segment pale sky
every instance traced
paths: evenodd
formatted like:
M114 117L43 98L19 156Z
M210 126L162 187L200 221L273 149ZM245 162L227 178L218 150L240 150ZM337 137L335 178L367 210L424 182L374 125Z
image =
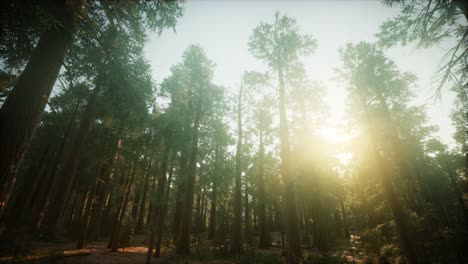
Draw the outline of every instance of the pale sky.
M159 83L170 74L170 67L181 61L182 52L191 44L200 44L205 50L208 58L215 62L214 83L238 90L241 74L247 70L265 71L265 65L250 54L248 50L248 39L254 28L263 21L269 22L273 20L275 11L294 17L297 21L301 33L313 35L318 41L318 47L313 54L303 59L309 78L324 83L326 94L325 101L329 104L332 121L325 130L326 134L339 134L334 136L339 141L341 132L335 126L342 126L346 120L345 112L346 90L344 85L334 80L334 68L340 65L338 49L348 42L374 41L379 26L384 20L398 15L399 9L384 6L378 1L274 1L256 1L232 0L210 1L195 0L184 3L184 16L177 21L176 32L167 29L159 36L152 34L145 48L146 56L152 67L154 81ZM415 73L418 77L415 104L420 105L427 102L430 123L439 126L440 130L436 135L447 144L453 147L454 141L452 137L454 130L449 116L454 96L448 89L444 89L441 101L434 101L430 98L433 94L434 86L431 82L442 57L455 40L448 40L437 47L421 50L411 47L396 47L388 50L387 55L397 63L401 70Z

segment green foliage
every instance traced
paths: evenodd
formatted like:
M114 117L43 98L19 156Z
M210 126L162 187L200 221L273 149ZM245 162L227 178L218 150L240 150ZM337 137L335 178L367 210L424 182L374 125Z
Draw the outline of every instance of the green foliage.
M343 64L341 68L337 71L340 77L344 79L350 92L351 109L356 113L362 113L362 107L366 106L376 115L381 114L384 109L383 103L386 103L389 111L396 110L405 106L414 94L411 90L417 77L413 73L401 72L397 69L395 62L389 59L384 55L383 51L374 44L363 42L356 44L348 43L344 49L340 49L340 53Z
M383 247L393 242L396 236L394 223L390 222L386 222L388 223L381 224L374 228L367 228L363 231L361 235L361 239L363 246L372 252L378 254Z
M412 105L416 75L401 71L381 47L418 41L419 46L427 47L451 35L460 36L460 29L445 30L459 24L453 2L437 2L438 9L432 13L440 17L415 16L416 2L404 1L404 13L382 25L379 44L364 42L348 44L339 51L342 62L337 72L348 88L348 121L357 134L347 145L336 147L315 134L328 120L324 87L307 76L301 57L311 54L318 46L313 36L300 34L297 20L276 12L273 23L262 23L254 29L248 43L251 54L269 65L266 72L245 71L241 80L244 104L241 111L244 122L244 146L241 153L243 189L249 192L250 221L259 216L260 203L264 202L268 231L284 231L283 184L278 136L278 99L274 87L284 85L288 111L286 119L290 121L292 169L301 235L319 254L305 254L304 263L340 263L339 254L326 254L344 242L345 213L355 240L360 235L363 248L369 251L364 263L405 263L397 231L381 179L387 175L413 235L411 239L423 261L455 262L463 216L460 212L458 186L463 183L464 157L468 145L466 113L466 89L459 87L453 117L459 149L452 150L434 137L437 127L428 124L429 118L425 107ZM196 242L196 256L201 262L230 257L229 236L232 225L233 178L235 169L235 152L234 121L237 99L229 90L214 83L215 65L201 45L190 45L159 86L154 83L149 64L143 53L148 28L160 34L164 28L173 28L183 11L179 2L143 1L140 5L123 1L85 1L82 11L75 14L79 18L72 48L65 58L56 95L48 101L51 110L44 113L18 180L18 193L41 193L63 165L63 158L68 152L91 95L97 93L97 104L92 128L79 153L79 166L70 197L78 197L71 213L75 218L64 224L68 237L75 236L80 228L81 204L88 193L93 195L98 184L104 198L101 215L91 221L90 240L108 235L113 227L105 224L98 229L96 223L113 223L127 189L124 183L135 167L136 180L130 190L130 202L148 185L148 199L137 206L146 213L155 201L168 206L163 237L169 237L167 225L173 221L176 202L188 191L184 189L189 161L195 164L195 193L200 199L193 217L194 233L202 235L208 224L202 222L203 213L209 218L213 197L216 189L216 228L213 242L201 239ZM57 25L46 9L19 10L22 5L8 1L7 11L0 10L1 22L6 21L0 35L0 56L2 92L7 91L28 59L39 36L39 27ZM281 255L257 250L257 238L251 237L244 244L244 255L234 260L240 263L283 263ZM0 243L2 254L13 255L29 254L29 237L14 233L15 238L8 237ZM119 244L124 247L134 243L136 221L127 215L120 229ZM175 181L169 187L169 200L162 200L157 187L167 175L160 173L167 158ZM25 225L35 226L43 209L41 203L23 216ZM345 151L353 154L350 164L340 164L335 155ZM185 263L188 258L170 257L169 262ZM32 15L20 23L12 15ZM425 20L432 24L426 33L420 23ZM197 142L194 141L194 124L197 117L199 122L197 129ZM465 53L461 43L454 60ZM196 161L188 157L195 148L197 152ZM152 217L142 229L149 230Z
M8 1L2 1L0 8L0 19L2 26L0 33L0 57L2 78L17 75L22 71L30 57L39 38L44 28L55 27L62 27L58 18L65 17L75 22L75 40L71 51L77 53L81 59L87 58L88 63L81 62L73 67L69 66L66 70L85 69L92 71L94 62L111 49L123 44L128 44L126 50L118 55L113 54L113 60L136 53L143 48L140 44L145 42L147 29L160 33L167 28L174 29L178 18L182 16L182 1L167 1L161 0L132 2L120 1L73 1L63 2L43 1ZM2 94L12 86L14 82L2 82L0 89ZM111 38L118 41L108 42Z
M386 0L385 3L392 6L401 6L401 13L396 17L385 21L380 27L380 31L378 35L382 46L391 46L399 43L406 45L412 42L416 42L419 47L428 47L438 43L443 39L456 35L457 37L463 25L462 18L463 15L454 1L402 1Z
M456 44L448 50L442 61L441 66L437 74L437 87L435 91L435 96L440 97L443 86L447 83L453 84L452 89L456 91L462 89L466 90L467 70L468 65L465 58L466 58L468 51L466 47L468 33L467 26L466 2L460 1L405 1L385 0L384 2L391 6L401 6L401 12L397 17L389 19L380 26L380 30L377 36L379 39L379 44L384 47L390 47L398 44L407 45L411 43L416 43L417 47L422 48L430 47L436 45L449 38L453 38L457 39Z
M262 23L254 29L253 33L249 39L249 50L253 56L266 62L273 69L277 69L278 67L287 68L299 59L299 56L308 55L317 47L317 42L311 35L299 35L297 23L295 19L276 12L274 21L272 24L266 23Z

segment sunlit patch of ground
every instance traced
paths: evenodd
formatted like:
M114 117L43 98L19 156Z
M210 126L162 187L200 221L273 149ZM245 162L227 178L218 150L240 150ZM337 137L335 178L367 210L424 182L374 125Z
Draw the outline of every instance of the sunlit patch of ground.
M118 252L129 253L135 253L146 254L148 250L148 248L147 247L143 247L139 246L141 247L132 247L120 248L119 247Z

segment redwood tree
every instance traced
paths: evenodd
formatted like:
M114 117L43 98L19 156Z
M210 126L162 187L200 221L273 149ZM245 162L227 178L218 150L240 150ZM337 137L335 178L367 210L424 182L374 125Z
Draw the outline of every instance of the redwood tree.
M254 31L249 40L249 49L255 57L264 61L267 63L272 73L276 75L278 83L278 105L280 125L279 129L281 148L280 154L281 158L281 172L284 188L284 208L286 235L286 243L287 259L288 263L297 263L301 262L302 257L299 233L295 191L295 182L292 168L290 138L288 124L286 104L286 95L285 74L290 67L299 60L299 56L309 54L316 46L315 40L309 35L303 35L299 34L298 26L295 19L286 16L282 16L277 12L275 15L275 19L272 24L262 23L254 29Z

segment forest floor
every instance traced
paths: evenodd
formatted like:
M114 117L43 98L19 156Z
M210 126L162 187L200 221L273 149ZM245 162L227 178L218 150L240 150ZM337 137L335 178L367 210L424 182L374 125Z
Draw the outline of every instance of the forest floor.
M147 250L147 246L131 246L123 248L119 248L118 252L111 252L106 246L108 242L97 242L89 243L86 249L75 249L75 243L54 243L38 242L32 244L32 248L28 254L24 254L18 257L0 257L0 263L49 263L72 264L107 264L114 263L118 264L129 263L145 263ZM161 251L161 257L152 259L152 263L157 264L174 264L178 263L191 264L226 264L249 263L282 263L282 249L279 247L273 247L267 250L255 250L255 257L252 256L238 259L228 259L214 256L213 254L207 254L205 250L197 247L193 247L193 255L189 258L181 258L176 256L172 247L164 246ZM361 263L365 253L360 247L359 237L356 238L352 237L348 243L344 243L324 254L315 249L304 249L304 255L305 263Z

